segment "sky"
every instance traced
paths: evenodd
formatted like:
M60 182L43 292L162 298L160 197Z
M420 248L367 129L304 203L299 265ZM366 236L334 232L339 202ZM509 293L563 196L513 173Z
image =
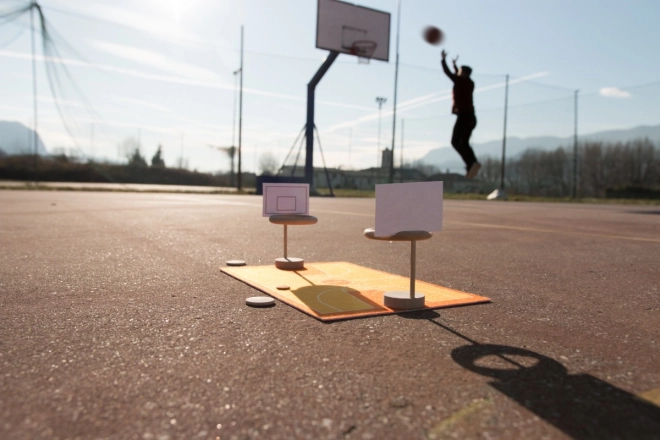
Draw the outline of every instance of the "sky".
M573 136L576 119L576 89L578 134L660 124L660 3L656 0L554 0L550 2L538 0L400 0L401 14L397 15L398 0L362 0L359 5L391 13L389 60L359 64L356 57L341 53L316 88L316 122L323 152L315 145L314 165L362 170L379 164L381 149L395 145L395 163L417 161L434 148L449 148L454 119L451 113L451 83L440 68L440 50L472 68L476 88L474 98L478 123L472 138L473 144L495 140L503 137L505 97L508 101L506 133L508 137ZM132 137L139 142L141 153L149 160L160 144L168 167L183 162L188 168L206 172L228 171L228 155L209 146L238 146L238 121L242 122L241 150L242 170L260 172L260 162L268 157L291 164L299 149L295 141L305 123L307 85L330 52L316 48L317 0L40 0L40 4L61 58L54 69L61 75L54 94L48 79L40 33L36 33L37 129L49 152L65 151L96 160L126 161L124 147ZM30 17L28 12L15 21L0 21L0 119L34 126L33 87ZM429 45L420 36L427 25L439 26L446 37L440 46ZM241 26L243 30L243 109L239 119L237 92L241 54ZM397 48L397 23L400 27L396 131L392 130ZM23 1L0 0L0 15L28 3ZM505 76L509 74L509 89L505 96ZM380 110L376 97L387 98Z

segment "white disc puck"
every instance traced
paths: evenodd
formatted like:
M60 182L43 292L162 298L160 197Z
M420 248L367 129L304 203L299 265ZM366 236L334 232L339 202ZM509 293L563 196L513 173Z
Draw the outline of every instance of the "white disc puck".
M228 260L230 261L226 261L227 266L245 266L246 264L247 263L243 260Z
M251 297L246 299L246 304L253 307L265 307L274 305L275 303L274 299L270 297L266 297L262 296L260 297Z

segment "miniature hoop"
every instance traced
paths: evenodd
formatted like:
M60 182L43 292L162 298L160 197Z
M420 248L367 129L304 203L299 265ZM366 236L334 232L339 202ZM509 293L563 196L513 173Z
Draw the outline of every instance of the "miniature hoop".
M358 64L369 64L371 58L378 44L374 41L368 40L358 40L354 41L351 47L351 54L358 56Z

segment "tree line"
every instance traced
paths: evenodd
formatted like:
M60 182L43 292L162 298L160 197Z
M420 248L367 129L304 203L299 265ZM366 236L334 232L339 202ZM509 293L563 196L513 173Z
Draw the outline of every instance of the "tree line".
M172 185L183 185L233 187L235 183L235 177L229 173L206 173L187 169L188 161L181 156L174 167L168 167L165 162L161 145L159 145L150 160L142 154L139 142L134 138L127 138L117 146L119 153L126 159L125 163L100 162L73 154L67 154L65 149L54 149L54 154L46 157L38 157L36 163L33 155L29 154L0 157L0 179L25 181L90 182L134 183ZM254 173L242 173L242 179L245 186L253 186L255 181Z
M143 156L137 143L126 141L121 146L127 162L123 164L102 163L91 161L84 162L77 158L68 156L62 153L54 155L49 159L40 157L38 163L38 176L35 176L34 159L31 155L0 157L0 179L23 180L29 181L36 177L41 181L140 183L182 185L233 186L231 175L227 173L210 174L187 170L184 161L180 160L177 168L166 166L160 144L150 161ZM647 139L637 139L626 142L613 143L588 141L578 143L577 172L577 196L583 198L660 198L660 147ZM571 197L573 193L574 177L574 156L573 147L560 147L550 151L531 147L518 156L506 160L504 186L508 194L555 197ZM502 166L500 158L486 157L482 159L482 169L474 183L479 192L489 191L500 187ZM273 173L277 164L273 157L261 157L260 167L263 174ZM428 177L440 171L435 167L418 162L411 165ZM254 173L242 173L244 186L254 186L255 178Z
M606 197L660 197L660 148L648 139L636 139L626 142L611 143L596 141L586 141L578 143L577 160L577 196L601 198ZM574 178L574 147L559 147L553 151L530 148L517 157L505 160L504 186L507 193L527 195L558 197L569 197L573 194ZM488 157L483 159L479 179L499 187L501 180L501 159Z

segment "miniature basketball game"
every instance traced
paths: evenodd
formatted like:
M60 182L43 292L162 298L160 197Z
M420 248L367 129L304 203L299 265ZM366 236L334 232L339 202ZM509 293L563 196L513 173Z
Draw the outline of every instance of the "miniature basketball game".
M432 239L434 233L442 230L443 182L428 182L376 185L376 200L375 227L364 230L363 237L376 241L410 241L410 277L395 275L346 262L306 263L303 258L288 256L288 241L289 227L317 225L318 219L309 214L310 184L313 188L313 175L314 89L340 53L356 56L360 63L368 63L371 58L388 62L390 47L390 13L333 0L318 0L316 47L331 52L308 85L307 122L305 127L307 144L305 167L305 178L309 183L263 183L263 216L268 217L270 224L283 226L283 256L275 259L273 265L253 267L245 265L244 261L230 260L221 271L270 296L250 297L245 302L254 307L265 307L273 304L272 298L276 298L322 321L328 321L452 306L490 302L488 298L431 284L416 279L417 241ZM442 32L436 28L429 28L424 35L428 43L435 44L442 40Z

